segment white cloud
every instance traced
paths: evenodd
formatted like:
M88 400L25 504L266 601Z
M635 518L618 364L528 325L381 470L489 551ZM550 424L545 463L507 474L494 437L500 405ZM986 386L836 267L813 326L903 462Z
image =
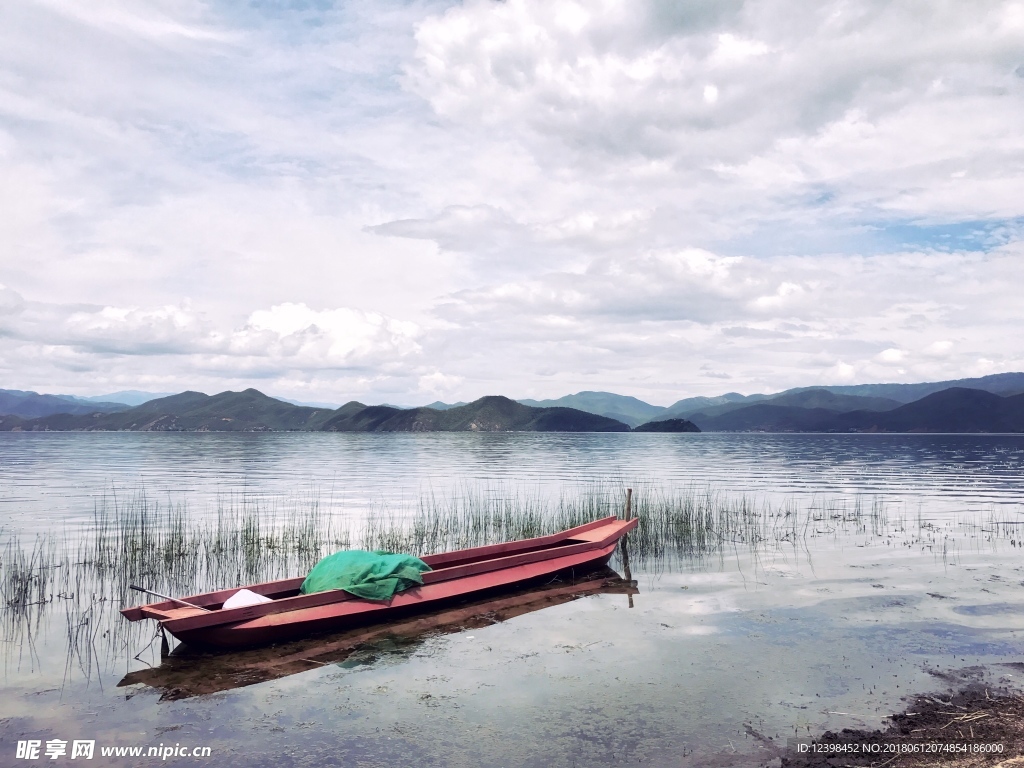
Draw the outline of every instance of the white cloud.
M62 341L70 346L101 352L110 352L126 354L173 353L196 351L209 344L213 337L208 337L202 320L185 305L147 309L135 307L108 307L74 310L65 318L62 329L47 328L47 336L54 341Z
M789 302L806 293L806 289L801 285L788 281L780 283L773 294L765 296L760 296L753 301L753 306L759 310L772 310L776 311L782 308Z
M877 359L884 364L897 364L903 362L907 354L902 350L895 348L887 348L878 354Z
M24 300L17 292L0 283L0 315L8 315L15 314L21 311L24 306Z
M282 304L252 312L246 321L235 328L219 326L187 304L152 308L128 307L69 307L28 302L16 321L8 324L7 341L0 340L0 347L11 361L28 361L33 355L44 374L59 380L61 370L76 370L116 360L121 368L138 370L148 367L173 371L172 379L183 383L191 377L244 381L246 376L289 383L290 390L296 389L295 374L306 383L319 378L321 388L336 386L337 381L367 376L367 370L398 379L416 378L421 366L420 329L415 323L346 307L317 311L303 304Z
M526 281L500 283L489 289L456 294L441 308L452 325L447 346L475 349L469 360L450 359L448 370L463 372L479 367L511 369L508 358L520 369L563 382L562 388L598 388L601 381L617 380L656 401L670 401L679 379L664 380L667 367L683 373L689 391L716 392L716 384L700 380L726 373L741 391L776 390L791 386L859 381L908 381L959 378L978 368L977 350L1005 350L990 364L1000 370L1020 368L1024 360L1015 350L1007 350L997 330L1021 315L1016 287L1024 277L1020 247L986 254L902 253L869 258L840 256L776 258L770 261L720 256L704 251L654 253L626 260L597 259L579 273L552 272ZM481 329L505 342L493 353L487 348ZM955 346L941 337L953 333L966 340ZM977 312L978 296L985 296L985 312Z
M457 391L464 381L463 377L447 375L438 370L432 372L419 377L418 382L418 386L420 391L441 397L449 395Z
M927 356L937 358L944 358L949 356L953 349L954 345L952 341L946 340L934 341L926 347L922 352Z
M791 257L768 260L723 256L699 249L653 252L629 258L596 257L578 271L548 271L452 294L440 301L428 325L350 307L318 309L297 301L256 309L228 324L193 303L152 307L51 305L22 300L6 318L0 354L12 371L29 364L49 381L82 381L67 374L93 369L123 376L152 377L158 370L182 388L206 381L213 390L254 381L283 395L341 401L355 397L409 403L437 399L467 399L498 392L531 396L583 389L617 389L665 403L685 392L717 393L722 381L741 391L770 391L792 386L860 381L933 380L1022 367L1024 359L1005 347L1005 324L1020 314L1016 286L1024 282L1024 260L1018 246L983 254L906 253L872 257Z
M156 3L150 3L144 8L131 3L106 3L101 6L86 8L77 3L63 0L36 0L41 5L47 7L57 13L69 16L82 23L135 39L144 39L155 42L167 42L176 39L207 41L226 40L229 36L198 24L184 23L161 11ZM177 3L175 7L167 7L170 11L195 17L201 15L201 4Z
M1024 284L1024 139L1017 126L1024 124L1024 13L1019 2L903 4L869 0L811 3L777 0L594 0L420 0L393 6L358 0L330 7L214 6L199 2L109 3L94 12L63 0L12 4L0 33L0 357L5 385L50 390L222 388L253 384L302 399L408 402L428 396L462 399L490 393L555 396L580 389L612 389L666 402L688 394L764 390L831 381L925 380L1024 367L1015 339L1024 316L1014 287Z
M756 40L744 39L730 33L724 33L718 36L718 43L711 59L723 63L741 63L747 59L768 53L771 49L764 43Z
M381 364L420 352L420 347L416 340L419 330L416 324L387 317L378 313L369 313L349 308L315 311L305 305L288 303L252 313L246 326L230 336L228 348L235 353L274 355L305 369L371 363Z
M858 371L856 366L840 361L825 371L825 376L830 380L836 381L838 383L849 383L853 381Z
M827 212L837 215L879 207L906 216L1020 216L1021 176L1013 171L1024 150L1019 132L1005 129L1021 119L1024 84L1013 75L1022 42L1011 3L933 4L912 12L905 6L867 1L800 6L780 0L723 5L710 30L689 24L651 24L656 3L511 0L502 4L470 2L424 21L417 30L417 65L408 71L409 86L425 97L442 117L524 143L547 166L581 180L596 173L593 158L600 158L602 179L626 181L645 159L662 159L665 169L653 186L637 191L656 205L672 190L695 185L713 197L719 212L742 222L746 210L785 216L794 196L826 184L832 197ZM949 167L966 164L973 169L952 184ZM568 14L577 21L568 26L557 21ZM717 104L713 117L702 107Z

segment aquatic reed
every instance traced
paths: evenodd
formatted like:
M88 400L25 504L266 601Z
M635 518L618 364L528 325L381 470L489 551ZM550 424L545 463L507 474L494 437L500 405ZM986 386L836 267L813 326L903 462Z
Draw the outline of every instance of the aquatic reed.
M597 484L566 489L555 499L513 488L465 485L448 494L425 493L411 510L378 507L363 518L354 534L323 506L315 491L297 499L267 499L245 494L229 494L218 499L214 509L196 513L183 501L159 500L143 490L109 494L96 502L92 523L79 530L40 535L27 542L7 536L0 560L0 623L7 648L29 648L42 620L62 613L51 609L62 604L69 652L68 672L74 667L86 674L96 666L97 642L123 648L138 627L120 620L118 608L137 601L128 584L137 583L166 594L183 595L305 574L321 556L350 547L425 554L543 535L623 512L625 489L619 485ZM636 484L631 506L639 526L628 538L633 568L664 568L674 562L693 565L738 549L755 554L797 552L809 556L808 539L856 536L864 540L932 550L945 563L955 562L958 545L951 539L953 528L973 539L1019 546L1020 520L991 516L937 524L918 515L916 522L878 498L849 497L778 502L702 487L668 489L650 484Z

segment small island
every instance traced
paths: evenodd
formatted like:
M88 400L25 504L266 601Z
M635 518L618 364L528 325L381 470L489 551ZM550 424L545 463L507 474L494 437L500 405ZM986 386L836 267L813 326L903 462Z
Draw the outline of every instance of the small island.
M679 418L672 418L664 420L647 422L638 426L633 429L634 432L680 433L689 432L701 432L700 428L692 422L688 420Z

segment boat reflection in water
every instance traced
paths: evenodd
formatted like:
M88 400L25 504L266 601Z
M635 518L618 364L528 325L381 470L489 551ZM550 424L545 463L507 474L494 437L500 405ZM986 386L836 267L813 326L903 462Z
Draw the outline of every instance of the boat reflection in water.
M159 667L131 672L119 682L118 686L146 685L162 690L161 700L174 700L239 688L300 673L331 664L342 664L369 650L387 653L381 646L405 650L429 637L483 627L591 595L616 594L633 595L638 593L635 582L622 579L614 570L604 568L574 579L566 577L553 580L543 586L509 591L449 605L444 608L387 624L366 627L254 649L229 652L206 651L181 645L163 659Z

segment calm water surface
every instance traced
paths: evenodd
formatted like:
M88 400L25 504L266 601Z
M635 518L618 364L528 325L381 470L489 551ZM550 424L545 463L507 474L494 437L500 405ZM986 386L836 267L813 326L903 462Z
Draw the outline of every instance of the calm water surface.
M1016 436L689 434L300 434L0 433L0 518L11 530L37 529L68 521L88 520L98 497L141 487L157 499L168 494L187 500L195 509L215 508L217 498L234 493L276 499L313 492L336 513L357 518L376 505L402 510L413 506L423 493L450 494L467 485L555 496L589 483L651 484L662 489L709 485L722 491L776 499L857 494L884 496L889 504L905 504L929 514L978 511L1021 504L1024 485L1024 438Z
M432 766L760 765L773 758L752 730L783 746L788 738L849 726L876 727L912 692L943 691L965 675L1014 686L1024 654L1024 551L1013 532L1024 519L1024 437L887 435L272 435L16 434L0 434L0 518L8 531L24 535L88 522L96 499L143 486L150 495L175 494L195 509L214 509L219 496L244 493L269 501L315 492L334 513L355 519L374 507L412 508L422 493L455 494L467 485L553 497L595 483L684 488L693 485L807 506L823 498L877 497L895 514L883 530L825 529L789 546L728 547L712 557L647 562L638 571L639 595L594 595L488 626L423 637L412 645L379 644L349 663L319 665L282 679L180 700L143 684L116 687L125 675L161 663L148 634L110 642L101 626L90 636L58 602L29 633L4 634L4 695L0 700L0 765L17 765L16 744L22 739L95 739L98 745L209 745L219 765L398 765L413 761ZM67 657L69 627L92 639L94 661ZM149 765L160 761L96 757L92 765ZM180 766L210 763L185 757L168 760Z

